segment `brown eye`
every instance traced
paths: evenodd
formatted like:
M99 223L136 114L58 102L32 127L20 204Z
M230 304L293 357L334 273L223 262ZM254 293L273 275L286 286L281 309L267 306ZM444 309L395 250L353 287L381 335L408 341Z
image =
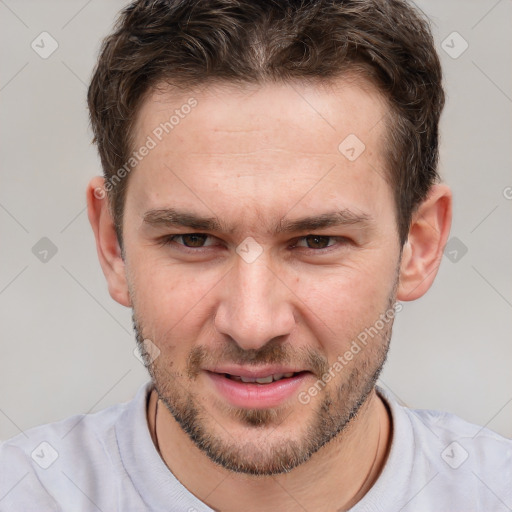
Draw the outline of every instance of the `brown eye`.
M187 252L190 254L195 253L199 254L203 252L198 250L218 249L222 246L217 238L211 235L202 233L187 233L183 234L163 236L159 241L161 246L168 246L175 250L179 250Z
M293 247L299 248L305 250L317 251L322 255L321 251L325 249L340 249L351 243L348 238L341 236L332 236L311 234L299 238L295 243Z
M308 248L317 249L321 249L325 248L329 246L329 242L332 237L324 236L310 235L305 237L305 240Z
M194 233L192 234L187 234L181 235L176 238L181 238L183 243L187 247L193 247L191 248L203 247L209 235L203 234L198 234Z

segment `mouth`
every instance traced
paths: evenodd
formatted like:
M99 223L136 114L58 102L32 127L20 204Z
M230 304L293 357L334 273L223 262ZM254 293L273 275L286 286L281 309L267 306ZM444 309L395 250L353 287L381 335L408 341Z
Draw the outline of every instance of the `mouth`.
M255 383L264 385L267 384L285 379L293 378L296 374L297 375L304 372L289 372L285 373L279 373L271 374L267 376L259 377L249 377L238 375L234 375L227 373L223 373L224 377L236 381L246 383Z
M304 386L307 380L312 378L313 374L308 371L278 371L243 369L235 369L228 371L204 371L213 385L214 390L224 400L236 407L244 408L261 409L277 407L298 396L299 389Z

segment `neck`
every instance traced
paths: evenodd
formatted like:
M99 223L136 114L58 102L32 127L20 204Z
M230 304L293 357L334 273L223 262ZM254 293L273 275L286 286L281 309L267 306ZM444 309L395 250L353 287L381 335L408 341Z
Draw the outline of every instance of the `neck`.
M163 460L178 480L193 494L213 509L228 512L242 510L250 512L281 511L296 511L299 503L303 509L324 512L332 510L347 510L356 504L374 484L384 465L391 439L391 423L388 409L374 390L346 430L312 456L308 461L288 473L269 477L260 477L233 473L213 463L189 438L176 422L165 406L160 403L157 416L157 395L153 389L148 406L148 420L150 432Z

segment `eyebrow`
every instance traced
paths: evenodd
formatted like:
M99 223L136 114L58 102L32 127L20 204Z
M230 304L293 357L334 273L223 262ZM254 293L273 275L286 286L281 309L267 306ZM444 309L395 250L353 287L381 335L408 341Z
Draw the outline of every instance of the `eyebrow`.
M318 215L308 216L293 220L286 220L282 218L273 230L273 234L300 232L314 231L331 227L354 225L364 228L373 223L373 217L365 213L357 213L346 208L338 211L325 213ZM179 210L171 208L148 210L143 217L143 222L148 225L156 227L185 227L198 230L234 233L236 229L223 223L216 217L209 217L198 215L192 212Z
M216 217L206 217L195 214L191 212L177 210L172 207L167 209L156 209L147 211L143 217L143 222L148 225L157 227L161 226L170 227L186 227L198 230L215 231L231 231L230 229L226 229Z
M314 231L331 227L351 225L357 225L365 227L370 225L373 219L370 215L363 213L356 213L348 209L345 209L334 212L330 212L314 216L309 216L290 221L281 221L274 233L287 232L285 233L293 232Z

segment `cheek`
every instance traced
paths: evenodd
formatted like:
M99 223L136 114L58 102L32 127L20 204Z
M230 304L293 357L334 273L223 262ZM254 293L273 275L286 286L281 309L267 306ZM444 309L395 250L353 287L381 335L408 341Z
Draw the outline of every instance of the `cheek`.
M382 265L369 265L361 267L340 270L321 276L301 276L300 281L296 281L296 295L304 305L301 309L309 328L313 330L323 349L329 354L336 354L343 353L352 340L367 327L371 327L388 306L389 296L393 289L395 271L388 263L386 268Z
M219 274L212 272L200 272L191 268L188 272L184 266L165 264L157 264L154 260L147 264L139 260L138 266L131 269L132 280L131 285L134 295L134 305L137 315L145 329L144 336L158 340L161 350L181 350L191 346L190 340L196 339L198 331L204 325L205 321L211 313L211 301L208 300L211 293L219 283Z

